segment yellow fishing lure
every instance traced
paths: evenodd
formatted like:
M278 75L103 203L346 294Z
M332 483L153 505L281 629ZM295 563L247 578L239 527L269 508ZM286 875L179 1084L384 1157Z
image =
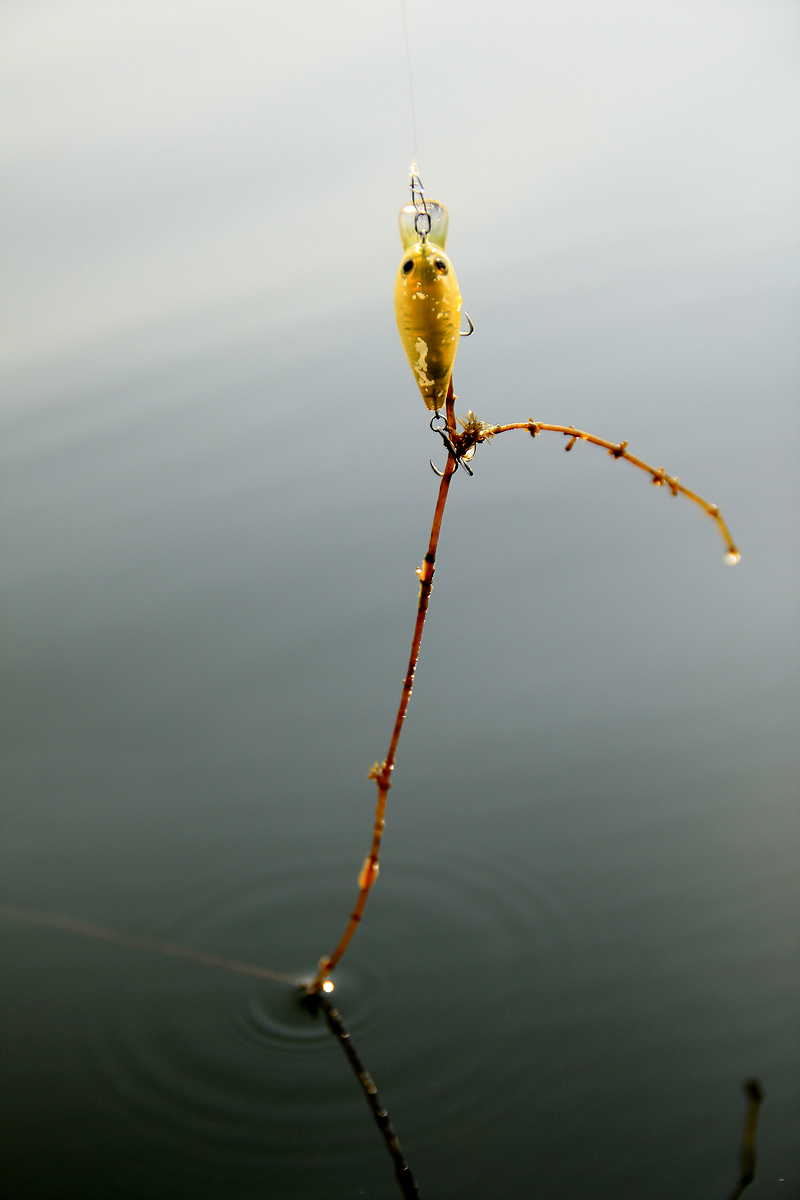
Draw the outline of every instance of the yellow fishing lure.
M418 176L412 174L412 203L401 209L399 221L404 252L398 272L394 294L396 317L402 343L424 401L429 410L436 411L444 408L454 361L459 343L462 299L454 269L445 252L445 244L449 220L446 207L438 201L424 199Z

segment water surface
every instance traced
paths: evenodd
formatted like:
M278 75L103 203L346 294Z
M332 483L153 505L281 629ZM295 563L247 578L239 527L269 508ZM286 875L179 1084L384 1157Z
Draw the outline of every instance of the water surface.
M511 433L485 448L451 491L419 673L393 779L380 879L337 978L335 999L388 1108L424 1196L726 1200L736 1181L746 1078L764 1085L754 1197L799 1195L798 1084L796 298L781 13L740 6L735 21L647 5L641 28L616 5L595 49L542 6L535 37L501 5L489 27L465 4L451 34L462 107L441 110L455 140L427 148L452 216L451 251L476 329L455 364L459 406L485 419L570 421L629 446L720 505L744 556L732 572L712 522L596 448ZM12 162L16 340L4 366L4 902L302 975L337 941L353 899L374 816L368 767L385 754L404 673L424 552L442 458L396 338L391 303L407 137L394 113L396 45L369 12L302 34L287 16L275 26L270 75L241 12L220 38L191 10L186 38L91 26L133 74L85 75L98 58L71 30L44 50L16 9L17 81L33 133ZM284 984L20 921L3 920L3 1171L9 1196L236 1200L397 1195L390 1161L340 1048ZM87 109L37 104L27 80L86 101ZM507 46L503 71L471 56L483 36ZM344 200L358 196L352 241L341 237ZM520 113L512 147L498 113ZM478 176L505 198L500 221ZM423 70L422 95L435 95L436 72ZM98 96L117 102L107 130Z

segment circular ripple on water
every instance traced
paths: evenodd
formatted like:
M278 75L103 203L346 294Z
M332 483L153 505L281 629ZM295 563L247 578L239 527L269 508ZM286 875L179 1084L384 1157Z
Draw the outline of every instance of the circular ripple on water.
M352 853L335 853L317 857L307 856L271 871L267 877L207 901L184 921L179 936L189 944L236 946L236 953L250 961L265 962L300 980L311 980L321 953L330 949L342 930L357 893ZM237 1030L251 1041L268 1043L280 1052L313 1052L330 1038L324 1019L313 1020L296 987L273 984L251 990L236 1011ZM380 1025L384 984L377 964L364 956L349 955L336 972L335 1001L346 1009L349 1029L361 1034Z
M392 1081L392 1105L416 1122L415 1139L437 1158L445 1144L486 1144L488 1126L497 1118L494 1139L511 1130L520 1137L520 1113L532 1120L580 1070L591 998L584 984L588 959L597 934L595 915L565 861L530 861L509 853L434 846L393 848L370 903L374 906L359 936L358 952L378 963L384 986L384 1021L391 1034L380 1045L381 1077Z
M473 1124L476 1087L488 1098L498 1064L525 1053L531 1029L531 989L566 986L591 922L575 909L559 867L528 869L510 856L431 846L388 851L364 921L336 978L335 999L356 1046L382 1089L425 1119L426 1136L438 1138L457 1122L462 1133ZM153 956L145 972L127 969L128 984L108 998L92 1022L92 1070L107 1100L141 1128L172 1140L175 1155L223 1173L308 1168L309 1139L328 1166L357 1162L363 1145L377 1138L361 1095L321 1017L312 1018L291 986ZM298 860L221 896L210 897L187 914L173 932L174 941L302 975L311 973L315 956L335 943L355 894L355 871L350 854Z

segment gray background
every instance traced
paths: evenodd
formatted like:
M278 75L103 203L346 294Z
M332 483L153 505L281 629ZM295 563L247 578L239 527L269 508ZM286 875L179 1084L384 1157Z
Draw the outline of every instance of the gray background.
M798 1194L797 1002L797 9L789 3L408 3L408 15L420 175L451 212L449 249L476 332L456 359L457 408L488 420L569 422L629 446L720 505L744 558L732 571L711 521L597 449L510 433L477 454L474 479L458 478L448 507L421 665L395 774L381 877L337 987L343 1014L380 1085L425 1195L724 1196L735 1180L744 1078L757 1074L766 1089L756 1196ZM368 842L374 793L364 773L385 752L403 673L436 486L427 458L442 459L396 334L391 299L413 142L401 6L393 3L4 3L3 8L4 425L5 901L304 972L339 936ZM5 920L7 1176L15 1196L391 1196L390 1165L338 1049L278 988Z

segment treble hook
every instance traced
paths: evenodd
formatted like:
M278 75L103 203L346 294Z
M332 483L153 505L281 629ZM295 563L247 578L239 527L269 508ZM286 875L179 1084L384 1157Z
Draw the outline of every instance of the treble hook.
M430 422L430 428L441 437L448 452L453 458L457 469L460 465L471 478L474 474L462 456L458 452L447 434L447 421L445 416L437 410ZM432 469L439 478L444 477L444 471L439 471L430 459L429 461ZM444 424L435 425L438 420Z
M474 331L474 326L468 313L464 312L464 315L468 321L469 327L469 331L460 331L460 337L467 337L471 335Z

